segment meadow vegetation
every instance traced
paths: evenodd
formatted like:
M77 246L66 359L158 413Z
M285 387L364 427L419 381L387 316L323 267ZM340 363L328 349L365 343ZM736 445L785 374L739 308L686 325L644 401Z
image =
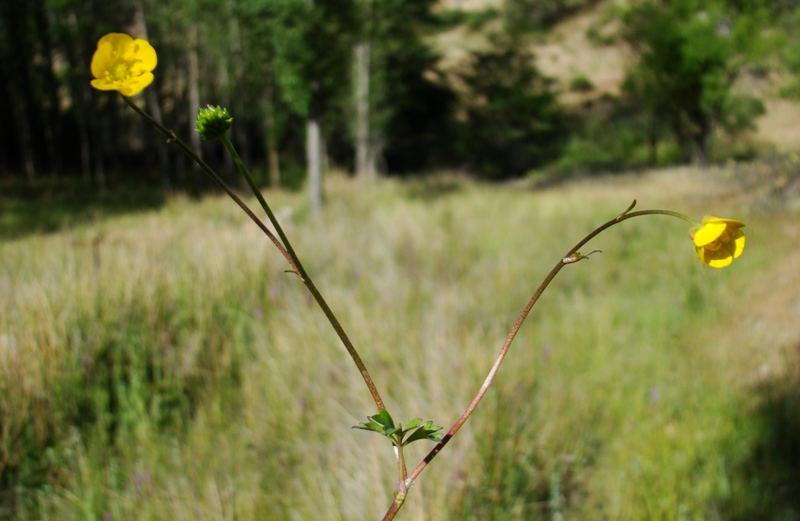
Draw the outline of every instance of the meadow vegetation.
M787 204L766 204L724 171L682 168L629 176L601 177L537 189L529 182L488 186L450 177L365 183L338 176L328 177L328 202L319 218L310 216L303 194L275 191L266 194L307 268L360 351L394 416L404 422L418 415L449 427L474 395L514 320L546 272L576 241L638 199L640 208L671 208L699 218L706 212L747 221L748 250L730 269L714 271L697 260L684 223L659 215L623 222L588 245L604 252L566 269L545 294L517 338L494 386L470 420L415 484L398 519L796 519L800 515L797 438L800 434L796 321L800 278L792 259L800 218ZM0 518L12 520L196 520L377 519L386 511L397 476L387 440L350 428L376 412L362 380L330 326L277 252L229 199L209 196L198 201L176 196L156 209L95 219L48 234L33 233L0 242ZM427 441L410 446L410 463L425 455Z
M796 93L794 60L771 66L797 47L795 6L762 2L643 2L624 6L596 0L510 0L468 12L424 2L230 2L195 10L178 1L108 2L85 8L79 1L43 1L0 8L1 96L13 121L0 135L0 520L222 520L377 519L384 513L398 487L394 456L386 439L352 428L377 411L337 335L283 258L230 200L217 196L180 155L180 149L228 172L234 168L208 140L223 137L232 119L218 107L216 125L193 125L201 102L229 104L237 122L230 134L257 175L299 255L361 354L393 417L405 424L417 416L448 427L473 397L522 307L550 269L580 238L639 199L638 209L662 208L700 217L708 213L747 221L747 253L727 270L712 270L697 260L684 223L661 215L625 221L587 245L604 251L567 267L533 310L490 391L468 423L414 484L399 519L466 520L553 519L800 519L800 339L796 333L800 278L792 253L800 231L800 163L796 154L766 156L766 151L796 149L796 121L771 127L781 140L752 140L756 120ZM177 134L162 128L173 148L133 117L142 105ZM95 44L92 87L120 91L125 100L87 95L86 66ZM429 446L417 442L405 454L411 469ZM326 206L321 207L323 156L326 170L354 170L326 175ZM106 30L131 30L156 46L115 32L97 39ZM726 166L644 169L711 162ZM285 190L307 184L311 198ZM144 98L129 100L152 82Z

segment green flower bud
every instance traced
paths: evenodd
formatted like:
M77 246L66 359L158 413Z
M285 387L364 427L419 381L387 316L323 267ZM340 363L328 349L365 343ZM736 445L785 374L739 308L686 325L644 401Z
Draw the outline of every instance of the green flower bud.
M231 126L233 119L227 110L218 106L216 107L210 105L206 108L200 109L197 119L197 130L203 139L208 140L214 140L223 136Z

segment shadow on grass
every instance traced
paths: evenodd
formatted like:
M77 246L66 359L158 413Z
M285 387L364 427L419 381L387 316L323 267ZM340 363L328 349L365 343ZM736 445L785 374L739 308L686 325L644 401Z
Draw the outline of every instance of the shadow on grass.
M733 469L732 483L733 487L729 496L721 505L719 510L723 519L735 521L756 520L795 521L800 520L800 370L792 375L763 384L754 390L760 397L759 404L752 412L747 421L753 423L755 435L747 451Z
M416 200L432 201L446 196L458 193L463 187L463 181L456 178L431 176L429 177L410 178L406 184L406 194L409 199Z
M78 225L132 212L154 209L162 206L167 198L158 183L148 183L141 180L121 182L110 182L107 190L101 191L75 179L66 179L56 183L46 180L29 183L18 181L0 181L0 240L17 239L33 234L53 232Z

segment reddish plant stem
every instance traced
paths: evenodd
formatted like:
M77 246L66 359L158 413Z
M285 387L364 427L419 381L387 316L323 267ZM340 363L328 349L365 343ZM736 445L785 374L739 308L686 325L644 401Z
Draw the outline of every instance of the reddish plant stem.
M472 414L488 390L496 375L513 341L526 318L547 287L564 266L575 263L588 257L581 254L577 251L595 237L607 229L625 220L635 217L646 215L667 215L680 218L689 222L694 222L682 214L665 210L650 210L631 212L636 203L635 199L627 210L597 228L576 244L552 269L539 286L517 319L482 385L465 411L437 444L416 467L408 477L405 484L407 490L424 469L439 453L458 431ZM391 521L405 502L406 494L396 496L382 520Z

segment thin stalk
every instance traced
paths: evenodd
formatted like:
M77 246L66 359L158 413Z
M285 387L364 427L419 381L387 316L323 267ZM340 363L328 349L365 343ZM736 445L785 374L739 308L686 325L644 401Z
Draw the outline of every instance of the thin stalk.
M264 198L230 140L224 134L219 138L230 154L235 164L245 179L270 220L293 262L291 263L297 275L306 286L336 332L361 374L378 409L385 409L385 406L377 389L363 361L335 315L306 271L270 207Z
M279 250L296 272L297 269L291 256L287 250L275 236L263 223L231 188L227 186L221 178L185 143L171 130L165 127L154 119L131 101L128 97L121 95L122 99L132 108L147 121L153 125L167 137L167 142L176 144L180 148L193 160L197 163L210 178L230 197L234 200L237 204L267 236Z
M439 453L458 431L472 414L488 390L496 375L511 345L523 323L534 306L548 286L564 266L575 263L589 257L579 253L579 249L605 230L625 220L645 215L666 215L679 218L693 224L699 223L682 214L666 210L650 210L631 212L636 203L635 199L627 210L597 228L580 241L562 257L543 280L517 319L483 383L465 411L437 444L414 469L407 479L406 486L410 487L422 471ZM382 519L384 521L391 521L405 502L405 495L401 498L396 497Z
M382 521L389 521L393 519L406 500L406 494L400 495L398 493L395 497L389 509L386 513L382 519Z
M245 213L251 218L267 236L284 256L294 272L305 284L338 334L363 377L368 388L378 409L386 408L375 385L366 367L332 311L307 274L288 240L273 213L261 195L254 182L229 140L224 135L222 141L231 153L235 163L244 176L280 237L281 241L272 233L250 209L199 156L172 131L158 122L136 105L127 96L121 96L128 105L146 120L153 125L167 137L169 143L174 143L202 168L217 185L240 206Z
M407 468L404 455L403 445L402 443L394 445L395 452L400 478L398 489L398 495L406 496L407 492Z

